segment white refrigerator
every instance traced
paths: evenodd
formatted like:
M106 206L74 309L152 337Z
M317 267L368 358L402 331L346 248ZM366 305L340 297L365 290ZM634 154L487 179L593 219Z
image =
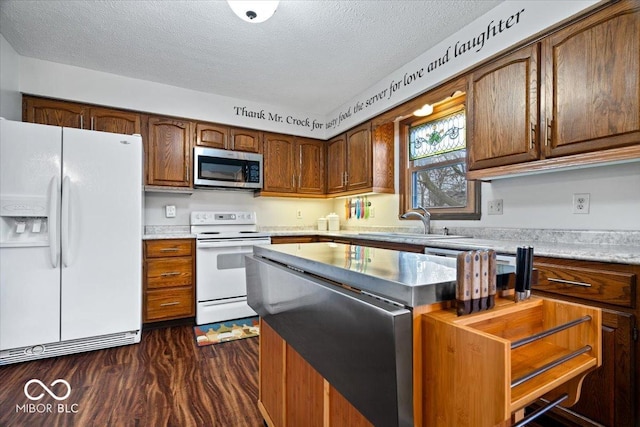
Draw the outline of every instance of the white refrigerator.
M142 233L142 212L143 198L141 137L0 120L0 365L17 362L139 342L141 333Z

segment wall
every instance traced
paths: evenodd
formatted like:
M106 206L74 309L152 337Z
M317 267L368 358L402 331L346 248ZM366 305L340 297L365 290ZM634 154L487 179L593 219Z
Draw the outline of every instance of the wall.
M493 227L604 230L640 230L640 162L597 167L502 179L482 184L482 218L478 221L432 221L432 231L439 232L442 227ZM344 200L339 199L334 202L334 210L341 215L341 222L348 227L375 226L413 226L421 230L422 225L418 221L398 220L399 200L397 195L376 195L368 197L375 209L375 218L367 220L344 220ZM573 193L590 193L590 214L572 214ZM487 202L494 199L503 199L503 215L487 215Z
M20 57L0 33L0 116L10 120L21 120L22 110L21 106L20 81L20 75L19 71L20 63Z
M189 216L191 211L202 210L245 210L257 212L258 223L262 227L294 227L315 228L317 224L317 218L327 215L332 206L332 200L315 200L288 198L254 197L252 192L234 191L204 190L197 190L192 194L147 193L145 199L145 225L189 225ZM165 205L176 205L177 213L176 218L165 218ZM297 210L301 210L302 219L297 218Z
M288 117L309 118L309 124L323 122L325 118L300 111L293 111L287 108L256 103L244 100L186 89L158 83L27 57L21 57L20 66L20 90L24 93L145 112L195 119L270 131L324 139L324 130L287 124ZM244 107L251 111L264 113L264 119L246 117L236 114L235 106ZM282 122L269 119L269 113L282 115Z

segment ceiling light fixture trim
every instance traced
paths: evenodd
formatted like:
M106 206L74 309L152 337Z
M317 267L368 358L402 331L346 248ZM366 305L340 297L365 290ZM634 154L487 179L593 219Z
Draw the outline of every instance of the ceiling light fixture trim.
M427 116L433 113L433 106L429 104L425 104L419 109L413 112L414 117L415 116L422 117Z
M252 23L260 23L269 19L275 12L279 4L279 1L262 0L256 0L252 1L246 0L227 0L227 2L235 14L244 21Z

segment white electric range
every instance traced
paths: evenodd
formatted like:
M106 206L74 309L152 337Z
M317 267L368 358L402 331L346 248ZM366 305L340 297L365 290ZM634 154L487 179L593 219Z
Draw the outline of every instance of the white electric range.
M256 213L243 211L232 212L198 211L190 213L191 234L196 234L196 321L198 325L257 315L247 304L247 298L244 255L252 253L254 245L271 244L268 233L257 232Z

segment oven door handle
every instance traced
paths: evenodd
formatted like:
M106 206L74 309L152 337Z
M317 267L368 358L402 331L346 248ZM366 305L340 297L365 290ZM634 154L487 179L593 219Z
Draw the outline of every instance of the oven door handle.
M226 240L197 240L197 248L202 249L214 248L237 247L250 247L255 245L259 245L270 244L270 239L230 239Z

